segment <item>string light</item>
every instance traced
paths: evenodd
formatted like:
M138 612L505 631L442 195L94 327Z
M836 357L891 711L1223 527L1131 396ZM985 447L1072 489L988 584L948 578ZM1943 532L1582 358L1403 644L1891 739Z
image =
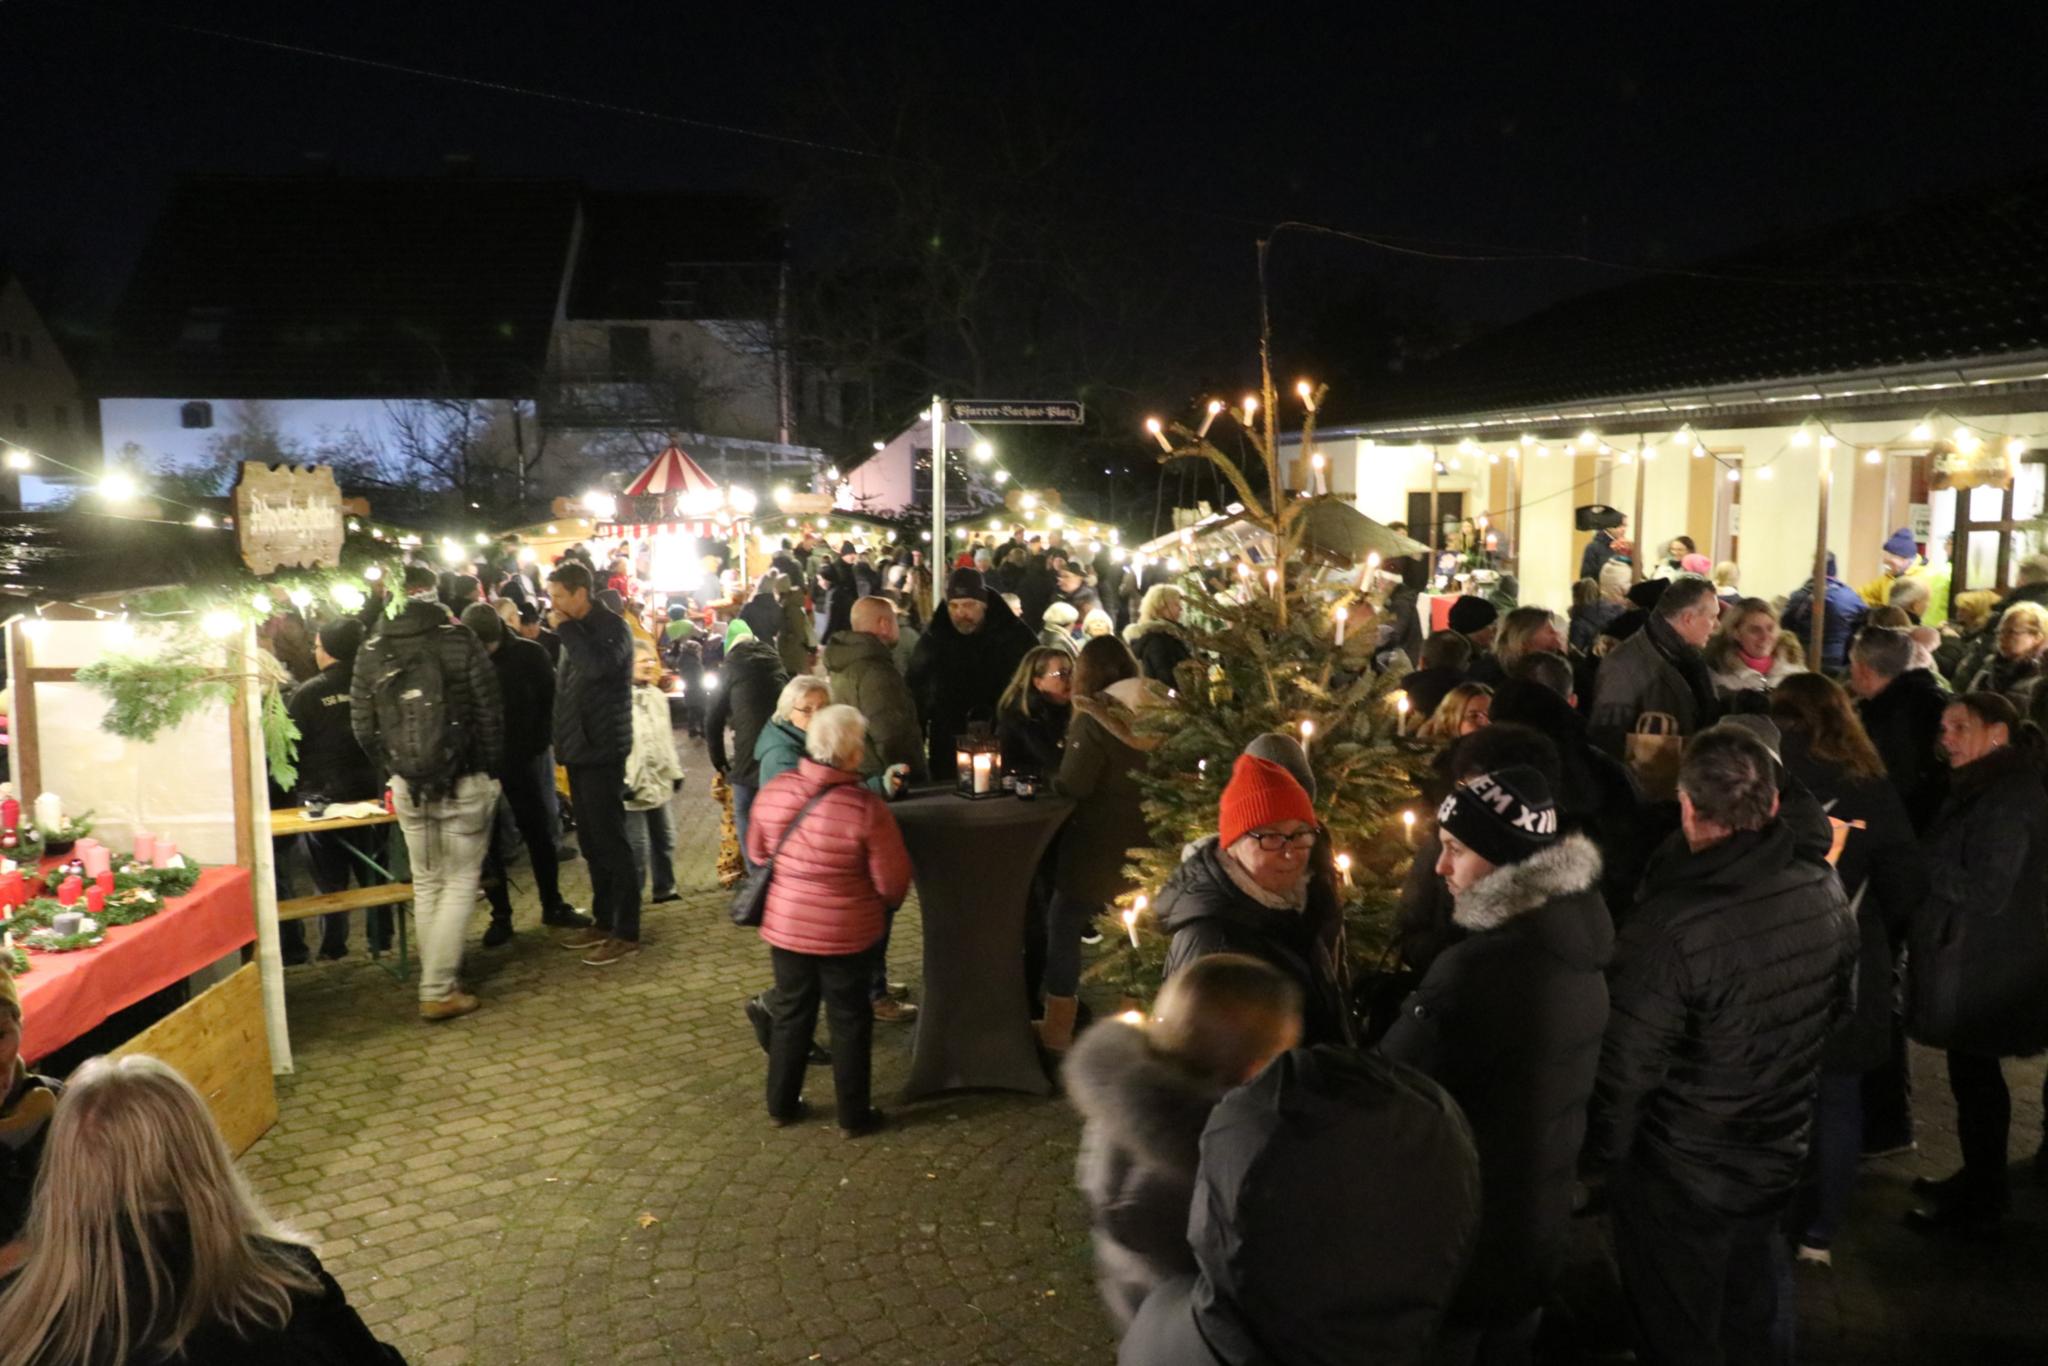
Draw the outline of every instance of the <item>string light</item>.
M1928 441L1932 439L1932 428L1928 422L1923 421L1915 425L1911 431L1911 438L1916 441Z
M1872 466L1879 465L1882 461L1882 452L1874 447L1865 451L1863 458L1865 463Z
M108 473L102 480L99 489L102 496L111 502L118 503L129 502L136 498L139 492L139 487L133 477L123 472L116 471Z
M33 461L28 451L19 447L9 447L5 457L5 463L7 468L18 471L24 471L33 467Z

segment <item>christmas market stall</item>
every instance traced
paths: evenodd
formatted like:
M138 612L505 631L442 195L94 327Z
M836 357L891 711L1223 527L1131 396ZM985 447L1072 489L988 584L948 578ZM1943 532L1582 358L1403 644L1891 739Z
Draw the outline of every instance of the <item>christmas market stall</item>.
M679 446L672 445L654 458L616 498L601 494L586 495L585 506L597 520L592 539L602 543L626 541L645 551L643 577L651 590L674 597L688 595L701 606L732 599L737 585L749 581L748 532L759 497L748 488L719 486ZM729 560L735 584L724 584L718 565Z
M320 605L328 612L359 612L396 558L388 541L348 533L330 473L246 467L233 526L69 513L15 514L0 519L0 612L6 616L12 781L0 808L0 913L25 1006L24 1056L43 1059L95 1033L121 1012L182 983L200 993L129 1044L167 1057L208 1096L230 1137L244 1147L276 1114L270 1072L289 1069L271 835L269 781L290 788L296 735L283 704L285 643L271 633Z

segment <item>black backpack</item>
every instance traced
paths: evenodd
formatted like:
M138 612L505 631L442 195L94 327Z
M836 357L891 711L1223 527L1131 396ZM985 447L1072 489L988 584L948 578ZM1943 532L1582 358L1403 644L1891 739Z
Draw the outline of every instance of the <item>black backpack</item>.
M418 635L381 636L378 640L368 685L379 739L389 772L404 779L416 800L428 800L448 795L461 773L461 735L449 711L438 635L443 628Z

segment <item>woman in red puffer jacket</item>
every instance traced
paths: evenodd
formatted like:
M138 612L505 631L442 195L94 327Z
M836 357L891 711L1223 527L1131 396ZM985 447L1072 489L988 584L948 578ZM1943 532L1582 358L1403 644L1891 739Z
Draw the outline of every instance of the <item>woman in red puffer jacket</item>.
M866 725L858 709L836 704L817 711L805 735L807 758L760 789L750 815L746 856L757 865L775 861L760 933L771 947L775 986L766 999L772 1023L766 1092L770 1121L779 1127L803 1117L806 1109L799 1095L822 996L831 1025L834 1080L839 1124L846 1137L857 1137L879 1128L883 1115L869 1104L872 1013L870 979L887 909L901 903L909 888L912 867L901 834L883 798L863 785L860 769L866 753Z

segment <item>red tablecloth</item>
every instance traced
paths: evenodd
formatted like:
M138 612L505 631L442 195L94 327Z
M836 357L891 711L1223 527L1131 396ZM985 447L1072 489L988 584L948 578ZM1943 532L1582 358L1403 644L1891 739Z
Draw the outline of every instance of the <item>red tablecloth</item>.
M111 927L99 947L68 953L30 953L32 970L17 980L25 1016L21 1053L30 1063L70 1042L116 1013L250 943L255 938L249 872L241 867L206 868L189 894L169 901L163 911L134 925Z

